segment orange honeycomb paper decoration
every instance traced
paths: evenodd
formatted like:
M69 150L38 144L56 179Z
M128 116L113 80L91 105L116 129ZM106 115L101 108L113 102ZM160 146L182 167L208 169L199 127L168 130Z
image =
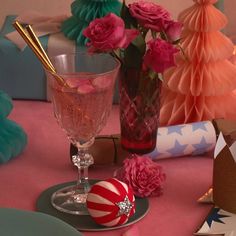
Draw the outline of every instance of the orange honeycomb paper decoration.
M236 88L236 66L231 63L229 59L232 55L234 50L234 46L230 39L219 31L227 25L227 19L224 14L212 5L218 0L194 0L195 4L185 10L179 15L179 19L183 24L183 28L181 46L185 53L185 57L180 53L176 59L176 66L168 70L164 75L164 84L162 92L162 106L160 114L160 121L161 125L170 125L200 121L205 120L210 120L214 118L221 118L236 119L236 109L234 108L236 100L236 94L234 91Z

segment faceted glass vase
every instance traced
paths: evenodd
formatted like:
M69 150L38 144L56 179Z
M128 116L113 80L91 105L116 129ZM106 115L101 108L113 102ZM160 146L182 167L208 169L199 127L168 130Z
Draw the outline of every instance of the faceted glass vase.
M120 97L120 116L121 138L121 144L124 149L131 153L143 154L148 153L154 150L156 146L157 129L159 124L160 102L160 98L161 82L159 78L152 78L148 77L148 75L134 69L127 69L120 77L119 89Z

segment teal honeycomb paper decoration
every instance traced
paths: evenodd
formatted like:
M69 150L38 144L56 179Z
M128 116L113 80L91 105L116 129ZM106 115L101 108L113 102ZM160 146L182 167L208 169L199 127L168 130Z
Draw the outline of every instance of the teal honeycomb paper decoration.
M12 101L10 97L5 93L2 91L0 91L0 164L4 163L8 161L12 158L15 157L21 153L25 147L27 143L27 136L23 129L17 124L11 120L7 119L7 117L10 113L13 107Z
M83 36L83 30L88 26L90 22L96 18L100 18L104 16L110 12L112 12L119 16L120 12L121 6L122 5L120 1L116 0L75 0L71 5L71 10L72 16L63 22L61 28L62 31L66 37L72 40L75 40L77 45L81 46L85 46L87 42L88 39Z
M224 12L224 0L219 0L214 4L216 8L217 8L221 11Z

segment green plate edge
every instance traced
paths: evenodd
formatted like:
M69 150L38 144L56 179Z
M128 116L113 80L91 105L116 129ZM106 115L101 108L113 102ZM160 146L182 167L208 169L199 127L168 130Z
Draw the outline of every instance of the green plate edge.
M39 212L24 210L13 208L0 208L0 235L3 236L49 236L55 235L60 236L83 236L80 232L69 224L62 220L53 216Z

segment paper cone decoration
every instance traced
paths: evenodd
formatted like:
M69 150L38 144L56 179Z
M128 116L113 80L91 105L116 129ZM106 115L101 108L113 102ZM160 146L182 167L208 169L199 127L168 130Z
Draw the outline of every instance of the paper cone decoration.
M215 149L215 155L214 153L215 158L214 162L213 179L213 200L215 204L222 209L232 213L236 213L236 141L229 147L225 141L224 137L220 132Z
M162 91L163 93L163 97L164 103L161 109L161 125L173 125L190 123L199 121L210 120L217 118L223 118L234 119L236 110L233 107L235 106L232 103L236 101L236 94L232 93L226 95L218 96L204 96L200 95L200 96L185 95L178 93L176 93L164 87Z
M160 117L161 125L170 125L200 121L205 120L210 120L216 118L236 118L236 110L232 109L233 105L236 101L236 94L232 91L236 89L236 66L231 63L228 59L232 56L234 49L232 42L226 36L222 34L220 30L224 28L227 23L227 20L223 13L214 7L215 0L199 0L192 6L182 12L179 16L179 21L183 22L184 28L181 37L181 43L185 56L179 54L176 60L176 67L169 68L164 75L165 86L162 92L162 107Z

